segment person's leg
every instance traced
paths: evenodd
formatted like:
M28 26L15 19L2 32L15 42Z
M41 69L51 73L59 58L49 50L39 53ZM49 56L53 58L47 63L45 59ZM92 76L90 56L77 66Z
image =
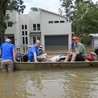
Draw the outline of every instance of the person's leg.
M86 59L80 54L79 53L76 57L76 60L74 61L85 61Z
M42 55L38 56L37 57L38 62L42 62L44 59L42 56Z
M71 62L75 61L76 57L76 53L73 53L72 55Z
M42 58L44 58L43 61L46 62L47 58L47 54L42 54Z
M8 72L6 62L2 61L1 61L1 68L2 72L6 73L5 72L7 73Z
M71 54L68 54L66 57L66 58L64 62L68 62L71 57Z
M45 54L40 54L42 55L38 56L37 57L38 62L40 62L44 61L44 63L47 59L47 55Z
M14 65L13 61L8 61L8 63L6 64L8 64L7 68L9 73L14 71Z

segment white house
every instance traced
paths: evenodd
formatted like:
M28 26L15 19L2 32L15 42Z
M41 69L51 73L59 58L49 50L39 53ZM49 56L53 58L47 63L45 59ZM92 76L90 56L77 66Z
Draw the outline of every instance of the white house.
M14 25L11 24L11 22L7 22L8 24L8 28L7 28L5 33L6 35L6 37L10 37L15 44L16 48L20 48L22 52L27 52L28 48L28 45L34 44L35 40L37 39L41 40L42 44L43 45L45 49L50 49L51 46L52 48L56 47L56 49L62 49L62 45L65 49L65 47L70 48L71 42L71 23L67 22L66 17L62 16L58 14L47 11L42 9L38 9L37 11L33 11L28 14L18 14L18 13L14 11L10 13L11 19L10 17L10 21L13 21L14 23Z

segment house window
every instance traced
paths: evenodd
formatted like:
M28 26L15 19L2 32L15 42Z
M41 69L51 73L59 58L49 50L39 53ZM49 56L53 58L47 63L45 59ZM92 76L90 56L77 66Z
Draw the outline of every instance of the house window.
M27 25L25 25L25 29L27 29Z
M22 29L24 29L24 25L22 25Z
M25 35L27 35L27 31L25 31Z
M22 31L22 35L24 35L24 31Z
M33 24L33 29L35 32L36 28L36 24Z
M40 24L37 24L37 30L40 30Z
M26 36L26 44L28 44L28 38Z
M49 23L53 23L53 21L49 21Z
M22 37L23 44L25 44L25 39L26 38Z
M22 37L22 40L23 44L28 44L28 37Z
M60 21L60 23L64 23L66 21Z
M54 21L54 23L59 23L59 21Z
M8 22L8 27L12 27L12 22Z

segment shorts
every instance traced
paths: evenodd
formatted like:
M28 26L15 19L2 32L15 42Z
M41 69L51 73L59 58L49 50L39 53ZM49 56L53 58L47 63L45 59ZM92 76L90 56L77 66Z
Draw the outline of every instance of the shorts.
M37 58L38 62L42 62L44 59L44 55L41 55L37 56Z
M14 71L14 62L9 60L4 60L2 61L1 62L1 67L2 71L7 71L11 72Z
M85 59L81 54L77 54L75 62L76 61L85 61Z

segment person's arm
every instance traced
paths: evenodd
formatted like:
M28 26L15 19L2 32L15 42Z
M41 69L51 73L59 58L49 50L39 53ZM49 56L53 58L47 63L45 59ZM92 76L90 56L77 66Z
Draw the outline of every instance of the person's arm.
M77 55L81 53L78 51L75 52Z
M1 49L0 51L0 57L1 55Z
M37 59L37 57L36 52L33 52L34 56L34 62L38 62Z
M45 54L45 50L43 48L42 50L42 54Z
M16 62L16 49L14 45L13 46L12 50L13 48L13 61Z
M13 50L13 59L15 63L16 61L16 50Z
M1 50L1 46L0 48L0 56L1 58L2 51Z

